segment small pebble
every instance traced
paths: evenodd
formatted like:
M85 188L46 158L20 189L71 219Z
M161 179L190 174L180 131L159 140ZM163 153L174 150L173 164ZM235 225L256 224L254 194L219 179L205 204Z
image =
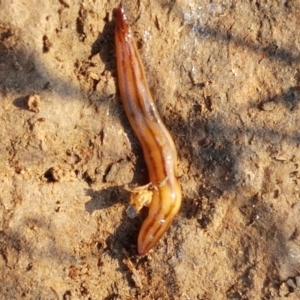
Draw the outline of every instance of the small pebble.
M262 105L262 109L265 111L272 111L274 110L276 105L274 101L270 101L270 102L263 103Z
M28 102L27 102L29 110L30 110L37 113L40 111L40 99L39 95L35 94L33 94L28 97Z

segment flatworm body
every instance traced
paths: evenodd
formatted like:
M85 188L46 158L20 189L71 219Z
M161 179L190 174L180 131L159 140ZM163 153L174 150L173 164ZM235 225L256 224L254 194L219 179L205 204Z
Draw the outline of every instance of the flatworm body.
M115 39L117 63L118 83L121 98L124 109L132 127L142 147L149 174L149 179L154 188L148 214L141 227L138 238L138 251L139 255L145 255L149 250L155 246L161 237L168 229L179 209L181 205L181 188L176 176L177 155L174 143L168 131L164 125L158 113L149 90L141 60L126 17L122 8L117 8L115 11L116 20L115 35Z

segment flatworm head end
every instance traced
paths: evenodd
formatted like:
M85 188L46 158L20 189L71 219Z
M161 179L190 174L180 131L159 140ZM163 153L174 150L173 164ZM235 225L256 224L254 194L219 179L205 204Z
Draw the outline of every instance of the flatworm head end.
M123 32L123 34L128 35L132 32L130 32L130 27L128 23L127 18L124 11L123 7L120 6L114 9L114 13L116 21L116 31L119 32Z

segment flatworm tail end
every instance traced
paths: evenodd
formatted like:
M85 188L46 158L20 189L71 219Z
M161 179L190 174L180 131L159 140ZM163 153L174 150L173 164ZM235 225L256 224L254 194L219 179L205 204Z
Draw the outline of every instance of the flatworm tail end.
M164 233L167 231L180 208L182 199L181 188L176 178L172 178L172 183L167 184L161 188L159 192L154 193L147 218L143 222L138 238L138 253L142 256L148 253L158 242ZM170 190L170 186L173 191L173 194Z

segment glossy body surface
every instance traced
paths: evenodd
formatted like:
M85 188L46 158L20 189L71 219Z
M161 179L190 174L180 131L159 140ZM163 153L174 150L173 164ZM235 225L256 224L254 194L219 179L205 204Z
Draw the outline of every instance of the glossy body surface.
M138 251L139 255L145 255L149 250L155 246L161 237L168 228L180 208L181 202L181 188L176 177L176 173L177 155L174 143L169 133L163 123L157 111L150 93L139 54L128 23L122 7L115 9L116 22L115 37L117 64L118 82L122 103L127 116L134 131L142 147L149 174L149 179L153 186L154 186L152 200L150 204L147 218L143 222L138 238Z

